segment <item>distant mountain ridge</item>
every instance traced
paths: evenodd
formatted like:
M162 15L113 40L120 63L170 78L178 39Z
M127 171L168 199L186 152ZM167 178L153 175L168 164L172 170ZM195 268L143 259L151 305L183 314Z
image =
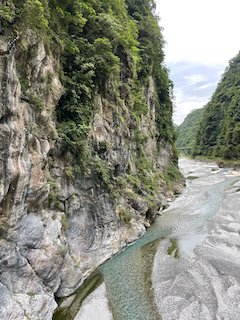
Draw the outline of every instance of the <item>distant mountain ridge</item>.
M189 148L193 149L195 145L196 135L199 129L199 122L204 110L202 107L201 109L197 109L192 111L185 119L182 124L177 127L176 130L177 136L176 147L179 148Z
M229 65L226 69L210 101L204 109L203 116L199 124L199 127L194 148L194 155L201 155L209 157L219 157L225 159L238 159L240 156L240 51L229 63Z

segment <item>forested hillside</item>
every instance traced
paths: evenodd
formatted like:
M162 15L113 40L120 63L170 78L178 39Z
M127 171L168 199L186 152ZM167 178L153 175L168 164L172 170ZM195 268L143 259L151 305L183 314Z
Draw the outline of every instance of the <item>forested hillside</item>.
M193 155L201 155L209 157L219 157L225 159L238 159L240 156L240 52L238 55L231 60L227 69L226 69L218 86L210 101L204 110L204 114L200 123Z
M194 147L197 133L199 129L199 123L204 110L203 108L201 109L193 110L185 119L182 124L177 127L176 131L177 135L176 146L178 148L189 148L192 150Z

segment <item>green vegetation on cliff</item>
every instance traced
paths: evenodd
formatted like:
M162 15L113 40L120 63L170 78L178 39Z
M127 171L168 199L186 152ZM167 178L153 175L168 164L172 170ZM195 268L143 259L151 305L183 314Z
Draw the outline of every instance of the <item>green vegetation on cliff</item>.
M0 6L0 16L2 20L2 31L12 25L16 35L19 35L28 28L35 30L46 41L59 44L62 49L62 55L63 79L65 87L65 92L58 106L58 121L68 123L68 129L65 137L67 146L73 151L75 147L73 143L77 138L85 135L93 112L92 98L96 91L106 95L108 81L113 80L117 86L121 86L122 82L127 82L133 95L139 95L141 84L147 81L150 75L154 76L157 92L156 120L159 130L159 139L174 140L171 117L172 112L171 91L172 86L166 68L162 65L164 56L163 51L163 39L158 24L158 19L153 13L155 5L153 0L144 0L140 2L135 0L101 1L89 0L85 1L79 0L54 0L49 2L45 0L26 0L20 1L8 0ZM144 96L139 98L144 100Z
M198 110L193 110L185 119L182 124L177 127L176 131L177 135L176 146L178 148L188 148L192 150L194 146L196 138L197 133L199 129L199 123L204 109L196 109Z
M177 157L174 147L175 135L172 122L172 84L168 76L168 71L164 65L163 40L157 17L154 12L155 4L153 0L64 0L22 0L6 0L0 7L1 33L10 36L19 42L29 28L33 30L44 42L46 48L60 60L61 80L64 87L64 92L56 106L55 115L61 153L67 168L66 173L67 177L74 177L76 173L83 172L89 176L94 175L96 180L116 192L116 185L134 188L133 197L145 197L149 201L156 201L160 188L166 187L171 188L171 182L181 177L177 168ZM101 130L107 133L101 141L96 139L94 123L95 116L102 112ZM161 163L161 149L166 149L169 156L168 163ZM30 86L27 79L21 79L22 92ZM123 155L120 160L115 159L118 153ZM107 113L110 118L106 120L104 117ZM106 138L107 134L112 138Z
M240 53L231 60L228 67L223 75L221 80L210 102L209 102L204 110L203 116L199 126L199 130L197 134L196 142L194 150L194 155L198 155L210 157L219 157L225 159L238 159L240 156Z

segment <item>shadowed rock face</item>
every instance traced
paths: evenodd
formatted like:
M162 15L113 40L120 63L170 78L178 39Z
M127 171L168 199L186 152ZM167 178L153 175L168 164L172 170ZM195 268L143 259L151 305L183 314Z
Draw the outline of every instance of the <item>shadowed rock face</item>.
M65 160L59 156L59 140L53 115L56 104L64 91L59 79L59 60L46 50L42 42L32 32L27 31L23 38L18 38L11 42L0 38L0 206L1 222L0 259L0 301L0 320L21 319L52 319L53 312L57 305L53 296L63 297L73 293L90 273L100 264L128 243L143 234L147 225L146 214L151 207L140 199L129 200L126 193L122 193L117 207L113 194L99 185L91 175L87 177L79 175L72 179L68 178ZM110 142L114 145L105 157L114 166L119 173L126 171L130 163L134 171L134 162L129 160L129 146L127 142L132 133L127 129L130 122L122 129L115 116L116 110L110 110L105 100L100 95L95 98L97 112L94 119L90 136L95 146L99 146L102 141ZM147 92L150 110L147 121L143 122L141 129L149 137L147 151L149 155L156 153L156 142L153 137L156 130L153 104L154 84L150 82ZM173 155L171 146L166 144L156 159L158 166L164 170ZM130 223L126 223L119 218L118 206L131 209L132 219ZM163 192L156 201L159 207L167 202L164 193L168 198L174 194L163 184ZM155 218L156 212L151 214L151 219Z

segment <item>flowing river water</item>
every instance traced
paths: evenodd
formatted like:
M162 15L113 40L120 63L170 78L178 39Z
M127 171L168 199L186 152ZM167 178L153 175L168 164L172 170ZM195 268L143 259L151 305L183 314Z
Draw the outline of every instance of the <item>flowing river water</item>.
M172 203L148 230L144 236L132 244L122 252L104 263L89 280L72 304L72 319L81 320L188 320L196 319L209 320L240 320L240 211L240 179L239 172L228 169L220 169L214 163L207 163L184 159L180 159L179 165L187 181L186 187L181 195L176 199Z

